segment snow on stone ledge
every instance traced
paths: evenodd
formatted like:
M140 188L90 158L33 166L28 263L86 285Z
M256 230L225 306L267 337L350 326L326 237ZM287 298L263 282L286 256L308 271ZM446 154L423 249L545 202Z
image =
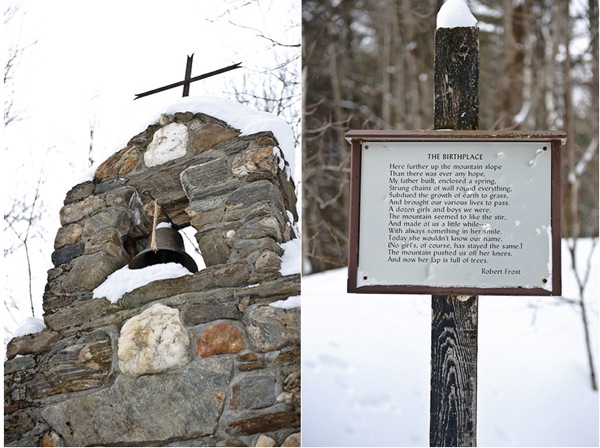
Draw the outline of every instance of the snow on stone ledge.
M180 277L186 275L192 275L192 273L178 263L164 263L148 266L141 269L130 269L127 265L108 276L106 280L93 291L93 298L107 298L110 302L115 303L126 293L132 291L153 281Z
M276 308L286 309L290 309L297 308L301 306L301 296L297 295L299 296L292 296L285 300L281 300L274 302L273 302L269 305Z
M436 28L472 27L476 26L477 20L472 14L468 6L464 0L447 0L441 7L437 15Z
M46 328L44 321L42 319L30 316L23 319L17 328L12 335L12 337L17 337L40 332Z
M300 239L296 238L280 245L284 252L281 258L280 274L284 276L300 273L301 271L301 246Z

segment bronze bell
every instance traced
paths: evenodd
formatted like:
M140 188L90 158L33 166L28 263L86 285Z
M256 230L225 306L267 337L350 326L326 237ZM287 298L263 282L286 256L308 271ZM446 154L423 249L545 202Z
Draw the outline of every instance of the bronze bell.
M196 263L190 255L185 252L183 239L180 233L175 229L171 227L160 227L156 229L156 244L157 250L154 251L149 242L149 246L136 255L129 265L129 269L140 269L151 265L174 262L180 264L186 268L191 272L197 272L198 268Z

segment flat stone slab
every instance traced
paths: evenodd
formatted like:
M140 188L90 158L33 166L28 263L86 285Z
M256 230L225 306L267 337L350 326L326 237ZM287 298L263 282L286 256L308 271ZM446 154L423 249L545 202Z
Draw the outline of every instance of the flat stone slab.
M121 375L111 388L49 406L42 411L42 416L65 440L68 446L123 445L159 443L178 437L193 438L212 434L216 427L223 408L229 382L231 378L233 360L223 357L198 360L171 374L151 375L134 378Z

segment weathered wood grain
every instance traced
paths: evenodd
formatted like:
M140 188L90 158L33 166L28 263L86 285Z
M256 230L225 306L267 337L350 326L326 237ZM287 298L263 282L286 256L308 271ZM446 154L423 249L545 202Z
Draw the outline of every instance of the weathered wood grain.
M431 371L430 416L430 446L476 446L477 414L477 343L478 298L474 295L464 302L453 296L432 296ZM479 71L479 52L478 31L477 27L439 28L435 35L434 92L434 129L477 130L479 126L479 97L478 93Z

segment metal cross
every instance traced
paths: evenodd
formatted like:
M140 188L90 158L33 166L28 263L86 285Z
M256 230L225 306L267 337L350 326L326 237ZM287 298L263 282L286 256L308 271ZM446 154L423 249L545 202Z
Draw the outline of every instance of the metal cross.
M135 94L134 100L170 89L176 87L183 86L183 92L182 96L185 97L189 96L189 88L191 83L203 79L233 70L241 67L241 62L210 72L195 77L191 77L192 65L194 55L187 55L187 62L184 80L145 92L139 94Z

